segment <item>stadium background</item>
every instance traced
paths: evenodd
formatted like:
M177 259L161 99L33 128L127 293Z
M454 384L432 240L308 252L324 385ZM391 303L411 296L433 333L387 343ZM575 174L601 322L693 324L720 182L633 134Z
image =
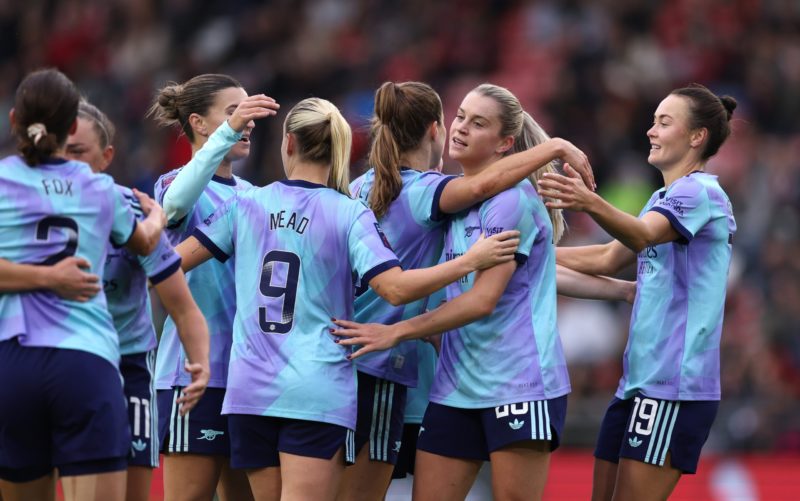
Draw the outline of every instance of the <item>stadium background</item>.
M634 214L662 180L647 162L647 131L656 105L670 89L699 81L719 94L732 94L739 102L733 121L734 135L709 166L730 195L738 222L721 349L723 401L698 478L684 481L676 496L696 499L800 499L800 480L788 473L800 471L800 133L800 2L793 0L680 0L654 3L631 0L506 1L354 0L199 1L185 0L0 0L0 109L10 110L16 85L28 70L52 65L67 73L89 99L109 114L118 127L116 159L110 170L119 182L151 192L156 176L187 161L189 145L173 131L159 130L144 115L158 87L208 71L235 75L250 93L263 92L279 100L285 112L256 126L251 157L236 168L239 174L259 185L283 177L279 156L280 126L286 110L303 97L320 96L336 102L355 129L353 177L360 173L368 141L367 126L374 91L383 80L419 80L429 82L443 97L448 127L462 96L477 83L488 81L509 87L551 135L567 138L586 151L592 161L601 195ZM630 310L629 306L560 299L558 320L573 383L563 454L555 454L548 499L568 499L567 492L586 492L588 453L606 405L617 384ZM563 246L606 241L609 237L583 215L568 214L570 229ZM0 113L0 149L13 153L6 112ZM689 493L694 483L706 494Z

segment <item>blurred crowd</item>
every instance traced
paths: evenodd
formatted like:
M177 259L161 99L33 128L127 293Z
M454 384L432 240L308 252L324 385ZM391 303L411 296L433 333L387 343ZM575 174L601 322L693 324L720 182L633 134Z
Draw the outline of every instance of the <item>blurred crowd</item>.
M11 109L15 86L28 70L52 65L67 73L90 99L118 124L117 157L109 172L121 183L151 192L156 176L187 161L189 144L173 130L160 130L144 115L159 87L206 71L235 75L250 93L262 92L277 99L286 110L302 97L321 96L336 102L354 127L353 176L363 169L373 92L383 80L421 80L432 84L442 95L448 126L463 95L483 80L508 87L551 135L567 138L586 151L592 161L601 194L620 208L636 214L662 179L645 161L649 146L646 136L657 103L672 89L695 81L738 99L733 136L709 165L732 199L739 230L735 236L722 347L723 403L707 450L800 450L800 127L800 4L794 0L679 0L655 2L632 0L487 1L475 0L268 0L26 0L0 0L0 109ZM630 311L629 305L560 300L560 328L573 380L566 444L589 445L618 380ZM283 177L279 153L282 114L256 125L251 158L236 167L239 174L259 185ZM570 229L563 246L606 241L609 237L585 216L569 214ZM8 134L3 134L0 146L6 154L14 150ZM1 113L2 130L8 131L7 115Z

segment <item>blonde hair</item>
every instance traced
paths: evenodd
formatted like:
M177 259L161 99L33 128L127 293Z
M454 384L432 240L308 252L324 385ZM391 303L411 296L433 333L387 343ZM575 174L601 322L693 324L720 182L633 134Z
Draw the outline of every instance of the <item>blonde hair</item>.
M491 84L483 83L471 91L495 100L501 108L499 117L501 125L500 137L512 136L514 140L513 146L504 155L508 155L527 150L550 139L549 135L544 130L528 113L524 111L517 97L506 88ZM562 209L548 209L549 214L553 229L553 243L558 244L566 228ZM546 173L558 173L555 160L533 172L528 178L538 190L538 180Z
M300 102L291 109L284 122L284 133L291 133L295 136L299 154L305 160L327 164L331 165L328 186L345 195L350 196L349 187L349 165L352 141L352 133L349 125L341 114L337 107L327 100L319 98L307 98Z

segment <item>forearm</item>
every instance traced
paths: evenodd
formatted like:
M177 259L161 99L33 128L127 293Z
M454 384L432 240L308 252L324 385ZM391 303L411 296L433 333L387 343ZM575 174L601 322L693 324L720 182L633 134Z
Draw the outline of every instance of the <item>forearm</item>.
M44 289L48 288L47 274L48 266L15 263L4 259L0 259L0 293L23 292Z
M221 124L209 137L207 142L196 152L192 158L179 172L164 195L162 204L168 220L172 223L184 217L196 203L203 191L210 181L230 149L241 137L242 133L234 131L226 121Z
M420 315L393 325L393 332L399 341L423 338L429 336L446 332L468 324L490 314L495 303L488 298L482 298L477 294L472 294L473 289L434 309Z
M613 273L606 265L605 259L603 259L606 249L606 245L589 245L591 246L559 247L556 248L556 263L566 268L582 273L590 275L604 275Z
M456 213L514 186L537 170L563 154L559 141L549 140L530 149L507 156L492 164L475 176L455 179L445 188L440 203L441 210L446 213Z
M127 247L135 253L139 255L149 255L157 247L163 228L163 222L160 215L155 212L151 212L144 220L138 222L136 229L133 236L126 247Z
M190 363L199 363L207 368L209 364L209 335L206 321L199 309L195 307L184 312L175 314L169 313L175 323L178 335Z
M649 226L640 219L616 208L596 194L591 194L592 200L585 211L604 229L614 238L633 251L637 253L646 247L655 243L657 237Z
M394 273L373 287L378 294L395 306L405 304L430 295L475 270L476 268L465 256L460 257L429 268L408 270Z
M633 285L629 282L608 277L585 274L568 268L563 266L557 266L557 290L558 294L581 299L614 300L628 300L629 294Z
M209 250L195 237L191 236L178 245L175 250L181 257L181 268L185 273L214 257Z

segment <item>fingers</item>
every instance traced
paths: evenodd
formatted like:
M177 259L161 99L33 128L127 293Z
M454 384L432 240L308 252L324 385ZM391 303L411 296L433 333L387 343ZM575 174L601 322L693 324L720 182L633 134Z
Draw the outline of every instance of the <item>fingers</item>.
M343 319L332 319L333 323L341 327L343 327L349 329L353 329L358 328L361 324L347 320Z
M83 258L75 257L67 257L69 263L73 264L79 268L87 269L91 269L91 263L87 260ZM96 275L90 275L96 278Z
M509 230L493 235L491 238L495 240L502 241L506 241L512 239L519 239L520 234L520 230Z

